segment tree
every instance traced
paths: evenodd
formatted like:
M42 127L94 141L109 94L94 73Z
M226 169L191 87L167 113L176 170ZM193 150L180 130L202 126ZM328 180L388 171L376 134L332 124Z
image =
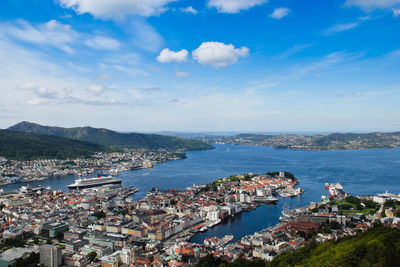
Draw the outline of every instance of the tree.
M104 211L98 211L93 214L97 219L101 219L106 217L106 213L105 215Z
M64 239L64 235L63 232L57 231L55 235L56 238L60 241Z
M37 253L31 252L28 257L23 257L19 258L13 263L8 266L14 267L18 267L22 266L27 267L36 266L38 265L40 260L40 256L39 253Z
M188 263L191 258L194 258L194 256L189 254L183 254L181 257L182 261L186 263Z
M91 262L92 262L96 259L97 255L98 254L94 251L90 252L87 256L89 257L90 261Z

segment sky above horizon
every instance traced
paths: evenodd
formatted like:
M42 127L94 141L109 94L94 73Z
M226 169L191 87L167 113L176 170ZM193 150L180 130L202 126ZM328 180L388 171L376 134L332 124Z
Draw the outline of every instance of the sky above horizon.
M46 125L69 127L88 125L122 131L150 132L155 131L237 131L242 132L259 131L400 131L400 0L334 0L328 1L292 0L30 0L2 0L0 18L0 128L6 128L21 121L29 121Z

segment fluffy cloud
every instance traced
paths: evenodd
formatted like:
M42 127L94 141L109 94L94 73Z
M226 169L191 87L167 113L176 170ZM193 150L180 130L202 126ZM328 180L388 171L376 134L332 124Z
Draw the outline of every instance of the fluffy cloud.
M66 25L59 22L55 20L51 20L46 23L35 25L33 25L28 22L23 20L19 20L15 25L9 24L4 24L0 26L0 31L7 35L22 41L36 44L41 45L48 45L64 51L68 53L73 53L74 51L70 46L76 41L79 34L73 30L72 30L70 25Z
M179 62L183 62L187 60L188 55L188 51L184 49L181 50L176 52L172 51L167 48L166 48L161 51L161 53L157 57L157 61L162 62L160 63Z
M209 0L208 3L208 7L215 7L219 12L224 13L238 13L243 10L247 10L257 5L260 5L265 3L269 0Z
M101 50L117 50L120 46L120 42L114 39L108 37L102 36L94 36L93 38L85 40L85 44L88 46L94 49Z
M29 82L22 84L15 87L15 89L19 90L30 91L36 96L40 98L41 99L56 99L58 96L56 92L49 89L45 87L40 87L30 82Z
M394 9L393 7L392 12L393 10L393 16L396 17L400 16L400 9Z
M206 65L210 65L216 68L223 67L237 63L239 57L243 57L248 56L250 50L246 47L236 48L231 44L226 44L219 42L203 42L199 47L192 52L193 58L201 64Z
M345 5L346 6L352 6L359 7L365 10L369 10L379 8L390 8L392 7L400 4L400 0L346 0Z
M288 15L290 11L288 8L280 7L282 8L275 8L273 12L270 16L272 18L276 19L280 19Z
M199 12L191 6L189 6L185 8L180 8L180 11L184 13L198 14L197 13Z
M89 13L95 17L105 19L115 19L119 20L124 18L129 15L133 15L148 16L157 15L167 10L167 5L172 2L177 0L108 0L58 0L62 7L67 8L74 9L78 14Z

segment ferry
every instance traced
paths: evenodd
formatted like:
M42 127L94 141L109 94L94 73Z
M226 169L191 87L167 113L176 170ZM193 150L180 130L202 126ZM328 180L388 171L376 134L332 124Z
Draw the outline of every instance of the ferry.
M304 189L300 188L295 189L291 188L287 188L279 192L279 195L282 197L293 197L301 195L303 192L304 194Z
M108 175L98 174L98 176L93 178L89 178L83 179L80 176L76 181L75 179L75 183L67 186L70 189L81 189L86 188L97 187L105 185L116 184L121 184L122 180L120 179L115 178L111 175Z
M36 193L40 191L43 191L45 188L43 186L39 185L35 187L31 187L28 185L24 186L21 186L19 190L22 193L30 194L31 193Z
M258 202L263 203L275 204L279 199L271 195L267 196L256 196L254 197L254 201Z

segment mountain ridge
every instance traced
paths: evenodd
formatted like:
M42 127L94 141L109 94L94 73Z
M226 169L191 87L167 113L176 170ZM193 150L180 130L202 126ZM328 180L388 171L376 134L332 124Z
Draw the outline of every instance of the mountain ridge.
M92 143L84 142L63 137L30 133L19 132L0 129L0 156L4 157L8 159L21 160L44 159L67 159L90 156L98 152L103 152L114 151L111 148Z
M63 137L86 142L107 146L111 146L123 148L140 149L140 148L147 149L185 150L200 150L213 148L214 147L201 141L154 134L130 133L121 133L104 128L94 128L89 126L68 128L53 126L45 126L35 123L24 121L7 128L10 130L20 132L40 134Z

